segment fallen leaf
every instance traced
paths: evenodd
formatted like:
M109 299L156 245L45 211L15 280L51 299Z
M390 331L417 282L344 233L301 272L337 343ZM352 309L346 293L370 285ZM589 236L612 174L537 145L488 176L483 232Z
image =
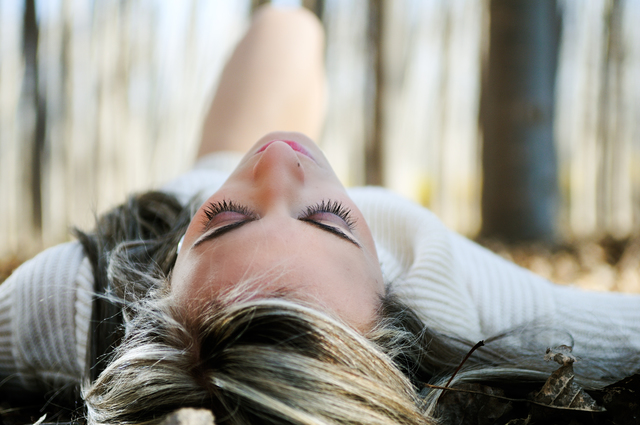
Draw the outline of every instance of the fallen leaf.
M545 361L555 361L562 366L552 373L540 391L535 395L534 399L536 402L556 408L594 412L602 412L606 410L597 404L594 399L581 388L575 381L575 375L573 369L573 364L577 359L571 352L571 348L567 346L560 346L553 349L548 348L545 357Z
M487 425L496 423L500 418L504 417L511 411L513 407L511 402L491 396L504 396L504 391L498 388L488 386L479 384L460 384L455 390L464 390L462 391L445 391L439 401L437 414L439 422L443 424L470 425ZM475 391L473 393L464 391Z
M635 425L640 423L640 375L636 374L619 381L593 393L596 398L601 401L611 418L611 423L618 425Z
M45 414L40 417L33 425L39 425L43 423L47 416L46 412Z
M181 408L166 416L160 425L215 425L215 420L211 411L206 409Z

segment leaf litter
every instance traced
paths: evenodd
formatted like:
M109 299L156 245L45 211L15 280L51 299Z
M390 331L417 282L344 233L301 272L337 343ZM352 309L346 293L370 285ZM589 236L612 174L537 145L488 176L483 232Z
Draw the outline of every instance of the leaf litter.
M557 362L561 366L553 372L544 384L536 389L529 388L529 392L522 396L523 392L530 384L510 383L503 385L462 384L453 388L425 385L429 387L444 390L440 397L436 411L441 424L472 425L487 425L491 424L508 425L549 425L558 424L581 425L640 425L640 374L633 375L599 390L585 390L576 382L573 367L580 360L571 353L571 347L560 346L547 349L544 360Z

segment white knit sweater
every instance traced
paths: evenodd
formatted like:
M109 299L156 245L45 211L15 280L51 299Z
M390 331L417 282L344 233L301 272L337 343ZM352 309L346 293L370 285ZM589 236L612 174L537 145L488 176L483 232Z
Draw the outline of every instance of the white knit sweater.
M574 338L574 352L579 356L587 357L605 347L610 351L625 348L640 351L640 296L589 292L558 286L497 256L489 251L445 228L439 219L428 210L381 188L357 188L350 190L350 194L363 213L373 233L385 278L406 303L413 307L428 325L443 332L458 335L474 342L518 326L541 325L568 331ZM23 265L0 287L0 379L9 377L0 390L16 385L31 389L38 382L59 386L78 383L85 372L86 356L93 284L90 265L77 241L49 249ZM217 154L202 160L193 170L163 187L184 202L199 193L207 197L220 186L239 158L236 154ZM544 344L553 345L570 342L551 334L540 339Z

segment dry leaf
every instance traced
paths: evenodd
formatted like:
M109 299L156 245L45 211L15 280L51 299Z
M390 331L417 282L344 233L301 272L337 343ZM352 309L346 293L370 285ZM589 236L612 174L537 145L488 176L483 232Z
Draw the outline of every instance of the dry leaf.
M47 416L46 412L45 414L40 417L33 425L38 425L42 424L45 420Z
M607 410L612 424L621 425L635 425L640 423L640 374L636 374L606 387L598 391L594 391L594 395L598 400L602 400L602 403Z
M167 416L161 423L161 425L215 425L214 417L211 411L206 409L183 408L175 411Z
M555 361L562 366L552 373L542 388L534 398L536 402L551 406L558 408L594 412L602 412L606 410L602 407L597 405L594 399L580 387L575 381L575 377L573 369L573 364L577 359L571 352L571 348L567 346L560 346L553 349L548 349L544 359L547 361Z
M513 419L506 423L506 425L529 425L531 420L531 415L530 415L525 418L519 418Z
M486 425L496 423L499 419L508 415L513 407L511 402L502 399L491 397L495 395L504 396L504 391L498 388L477 384L468 383L457 386L456 389L474 391L475 393L456 391L445 391L438 404L438 418L441 424L472 425Z

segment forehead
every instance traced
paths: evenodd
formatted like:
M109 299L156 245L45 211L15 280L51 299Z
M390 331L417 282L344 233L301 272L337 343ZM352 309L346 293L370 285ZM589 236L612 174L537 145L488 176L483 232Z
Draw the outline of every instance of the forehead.
M316 305L321 309L333 312L351 324L369 323L373 320L379 297L378 284L375 271L368 256L360 249L349 242L295 220L260 220L246 225L187 252L180 268L172 278L172 293L182 299L200 299L207 300L233 288L241 282L251 280L261 292L283 292Z

